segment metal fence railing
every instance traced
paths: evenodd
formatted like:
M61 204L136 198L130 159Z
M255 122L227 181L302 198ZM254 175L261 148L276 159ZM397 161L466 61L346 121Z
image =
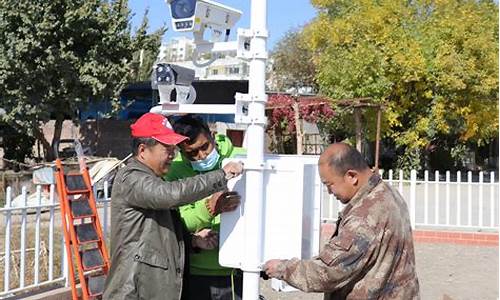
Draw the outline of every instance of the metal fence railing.
M0 237L4 242L0 249L0 273L4 273L0 280L0 298L9 297L15 293L56 283L68 284L67 277L68 271L66 263L66 256L60 220L59 204L53 185L44 189L38 186L34 195L28 195L26 187L22 188L22 193L15 198L10 187L6 189L6 205L0 208L0 224L5 224L0 229ZM495 173L456 173L423 172L420 176L413 170L407 179L402 171L396 172L390 170L382 173L382 177L403 195L408 204L413 226L417 228L432 228L448 230L498 231L499 219L498 213L499 185L495 180ZM108 236L110 224L110 190L106 181L101 191L95 191L98 204L98 209L105 238ZM343 206L332 196L326 196L326 189L321 214L323 221L334 221Z
M411 171L410 176L405 178L403 171L395 171L381 172L384 180L390 184L402 194L408 205L413 228L455 229L479 231L485 230L498 232L499 220L498 212L499 198L499 184L495 179L495 172L486 173L482 172L475 174L471 172L463 173L459 171L453 174L449 171L442 173L436 171L432 174L426 170L420 174L415 171ZM343 206L332 196L324 200L322 213L323 219L334 221Z
M22 187L22 193L15 198L10 187L6 189L6 202L4 207L0 207L0 220L4 227L0 231L1 238L4 242L0 249L0 273L4 273L0 280L0 299L9 297L15 294L53 284L63 284L68 287L68 269L61 225L61 218L58 198L55 192L55 185L50 185L43 192L41 186L37 186L35 195L28 195L26 187ZM98 209L104 231L104 236L107 236L110 214L109 209L108 184L104 183L103 197L97 198Z

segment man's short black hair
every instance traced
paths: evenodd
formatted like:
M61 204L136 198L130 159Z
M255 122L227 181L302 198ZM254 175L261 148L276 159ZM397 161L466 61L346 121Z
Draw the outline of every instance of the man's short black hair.
M358 150L349 145L345 144L346 147L332 155L329 160L328 164L333 170L339 174L343 175L349 170L363 171L369 169L369 165L361 154Z
M132 152L134 156L137 156L138 154L138 148L140 144L143 144L147 146L145 147L150 147L154 146L158 143L160 143L158 141L152 138L149 138L141 137L139 138L133 138L132 141Z
M201 133L205 134L207 138L211 138L211 134L210 130L208 126L201 118L188 114L174 121L173 126L174 131L179 134L188 137L187 143L190 144L194 143L196 139Z

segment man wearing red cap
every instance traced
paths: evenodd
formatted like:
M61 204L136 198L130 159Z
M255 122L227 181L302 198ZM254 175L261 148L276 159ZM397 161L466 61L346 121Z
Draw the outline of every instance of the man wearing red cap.
M129 163L117 173L112 189L111 214L111 267L106 283L104 299L181 299L182 283L185 261L184 232L177 207L190 203L225 189L228 179L242 173L242 165L238 163L229 163L222 169L174 182L165 182L161 178L168 170L176 151L176 145L188 138L174 132L167 119L161 115L146 113L131 126L133 141L133 157ZM211 249L218 243L210 231L206 230L185 239L195 248Z

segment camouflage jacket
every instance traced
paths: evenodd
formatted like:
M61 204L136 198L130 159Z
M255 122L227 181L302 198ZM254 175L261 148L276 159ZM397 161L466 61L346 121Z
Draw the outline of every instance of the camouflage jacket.
M367 184L360 189L339 215L335 232L318 256L308 260L284 260L279 266L280 278L292 285L306 292L325 292L325 299L420 299L419 292L419 285L416 273L413 242L409 215L406 203L400 194L390 186L382 181L378 175L373 175Z

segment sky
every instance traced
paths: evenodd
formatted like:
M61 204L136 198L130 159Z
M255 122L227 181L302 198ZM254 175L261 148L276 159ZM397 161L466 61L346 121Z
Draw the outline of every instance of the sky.
M312 6L309 0L267 0L267 22L269 34L270 34L267 45L269 50L272 50L274 46L287 31L291 29L296 28L306 23L315 17L316 11ZM175 36L184 36L192 38L192 34L186 33L177 33L170 30L171 26L170 12L168 6L164 0L129 0L129 7L134 15L132 19L132 24L133 28L137 28L141 22L145 9L149 8L150 31L153 31L165 25L169 28L162 39L166 42ZM240 10L244 13L232 31L235 32L237 28L249 28L250 24L250 6L251 0L215 0L221 3ZM235 39L233 34L231 40Z

